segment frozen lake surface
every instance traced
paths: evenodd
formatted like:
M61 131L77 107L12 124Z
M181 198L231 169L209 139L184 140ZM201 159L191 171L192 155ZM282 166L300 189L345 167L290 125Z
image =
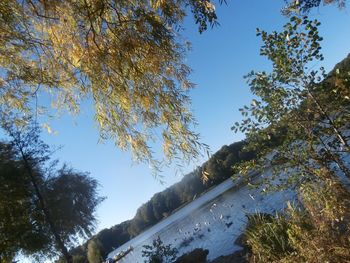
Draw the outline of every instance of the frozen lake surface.
M208 259L211 260L222 255L228 255L242 248L234 244L234 242L244 229L247 221L247 214L259 212L273 213L284 208L287 200L291 200L295 198L295 194L290 191L266 194L261 194L261 189L252 190L240 182L234 183L230 178L191 202L160 222L129 241L110 253L107 257L112 258L119 253L127 250L130 246L134 249L118 262L127 263L131 263L144 262L142 255L143 246L149 244L159 236L164 244L170 244L179 250L178 256L198 248L209 249Z

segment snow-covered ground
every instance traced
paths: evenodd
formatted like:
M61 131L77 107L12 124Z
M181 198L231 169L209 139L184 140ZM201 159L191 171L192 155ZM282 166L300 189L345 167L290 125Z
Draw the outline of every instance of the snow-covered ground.
M178 256L198 248L209 249L208 259L211 260L222 255L227 255L241 249L241 248L233 243L244 229L247 221L246 215L250 213L260 212L273 213L284 208L287 200L294 200L295 194L290 191L271 193L267 195L262 194L259 189L252 190L245 185L239 182L235 183L229 179L207 192L165 219L134 238L109 254L107 258L112 258L122 251L126 251L130 246L134 249L118 262L127 263L145 262L142 256L143 245L151 244L159 235L164 244L170 244L179 250Z

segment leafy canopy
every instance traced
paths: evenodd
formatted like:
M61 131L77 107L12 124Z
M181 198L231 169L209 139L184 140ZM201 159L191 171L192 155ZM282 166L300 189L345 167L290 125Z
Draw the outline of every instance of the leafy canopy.
M284 14L289 14L295 12L295 11L304 13L308 13L314 8L321 6L321 4L326 5L335 4L340 8L344 8L345 6L346 0L285 0L286 3L287 1L287 6L282 10Z
M0 142L0 262L11 262L19 254L35 257L36 261L43 258L54 258L61 252L57 240L57 235L67 248L76 245L77 238L85 238L91 235L96 221L94 214L98 204L104 199L97 195L98 182L86 174L64 166L59 169L55 169L56 162L49 163L50 152L48 146L40 140L37 127L27 128L23 130L9 128L9 132L12 138L10 142Z
M198 135L192 131L195 121L189 110L190 99L187 92L194 86L188 79L191 69L182 61L189 46L178 34L187 11L191 11L200 32L206 30L208 25L215 25L217 21L214 5L208 0L143 0L139 1L127 0L24 0L5 0L0 2L0 111L2 115L17 113L20 119L22 113L43 113L45 109L38 99L38 95L45 92L51 96L51 103L54 108L67 110L73 113L78 113L83 100L92 100L101 138L114 140L118 148L131 150L136 160L156 163L149 144L160 137L166 158L170 160L180 154L186 159L199 155L201 146Z
M333 177L337 174L342 174L350 178L350 171L345 158L350 153L349 136L345 131L349 126L349 59L344 60L345 65L338 67L328 75L319 63L323 60L320 43L323 39L319 35L318 30L319 22L300 16L293 16L281 32L269 32L258 30L258 35L262 38L263 44L260 50L261 55L266 56L272 63L272 72L251 72L246 77L251 90L256 97L249 105L241 109L244 119L241 123L237 122L232 129L246 133L250 148L258 152L259 158L241 167L241 172L246 172L251 169L264 168L268 164L272 164L276 173L290 174L294 176L284 178L287 187L296 182L319 176L325 173L318 173L316 168L327 170Z

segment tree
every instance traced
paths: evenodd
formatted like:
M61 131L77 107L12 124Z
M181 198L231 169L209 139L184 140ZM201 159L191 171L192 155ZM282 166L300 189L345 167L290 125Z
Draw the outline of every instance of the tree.
M38 94L45 92L50 95L55 108L75 113L79 112L79 105L84 100L91 99L94 105L96 122L98 121L101 139L113 139L119 148L132 150L136 160L147 161L152 165L156 165L149 143L158 138L162 138L165 156L169 160L178 155L186 159L199 155L203 144L199 143L199 136L193 130L194 119L189 110L190 99L187 93L194 85L187 79L191 69L182 62L189 44L182 40L179 31L186 14L190 9L201 32L218 23L214 5L208 0L143 0L139 1L87 0L78 1L74 0L57 1L47 0L40 1L36 0L3 0L0 5L0 88L0 114L17 113L20 120L22 113L39 113L46 111L38 99Z
M165 197L163 193L162 192L154 195L150 201L152 202L153 212L154 216L156 220L157 221L161 220L164 216L164 212L168 210L167 209L165 202Z
M91 263L98 263L103 262L103 258L101 254L102 246L102 244L97 240L93 239L88 242L87 253L88 262Z
M30 126L24 129L19 129L12 126L5 126L12 140L7 143L1 143L0 154L0 179L1 183L0 218L0 259L5 262L9 262L19 253L29 256L45 257L49 258L56 257L59 252L67 262L72 262L72 258L67 249L75 243L77 237L85 238L90 235L94 228L95 219L94 212L97 206L103 199L97 196L97 181L91 178L85 173L78 172L64 166L58 170L52 165L48 163L50 155L48 146L40 140L37 126Z
M350 154L349 137L346 131L350 118L348 106L349 100L349 83L348 68L338 68L327 76L323 67L317 68L313 65L318 61L323 61L320 43L322 39L318 33L319 22L310 20L306 17L294 17L284 26L284 31L268 33L264 31L257 31L264 43L260 51L262 55L266 56L273 62L273 69L272 73L260 72L251 72L247 77L252 93L257 96L250 105L241 110L246 119L241 123L236 123L234 129L246 132L250 146L259 150L259 159L245 168L259 165L263 167L268 163L274 164L277 172L290 171L299 182L317 175L318 168L327 170L327 176L332 176L332 180L337 180L337 174L341 173L350 178L349 166L344 157ZM268 144L272 137L278 137L278 144ZM285 178L287 186L289 185L291 178ZM273 150L275 155L270 156Z
M303 13L307 13L312 9L318 7L323 3L324 5L335 4L340 8L344 8L346 0L288 0L289 1L285 0L287 2L287 6L284 8L283 13L288 14L296 10L300 11Z
M205 173L204 173L207 183L217 183L222 181L228 178L235 173L234 166L239 163L254 159L255 155L253 151L246 151L242 150L247 143L244 141L240 141L232 144L228 146L223 146L219 151L212 155L210 159L205 163L204 167Z
M315 260L322 262L347 262L350 258L349 226L350 214L350 192L341 179L350 178L350 164L349 129L350 113L349 109L350 91L350 55L340 63L328 74L319 65L323 59L320 43L322 39L317 31L320 23L301 16L292 16L281 32L269 32L258 30L263 42L260 53L272 62L272 72L252 72L247 75L248 85L256 97L250 105L240 109L245 119L240 123L236 123L233 129L246 132L248 148L256 150L258 159L240 166L240 172L246 175L246 171L273 169L272 177L262 176L262 184L269 189L293 188L298 194L298 208L290 205L281 215L267 217L263 216L251 217L251 227L248 223L247 243L251 249L251 262L309 262Z
M175 259L178 252L176 248L172 248L171 245L165 245L162 241L158 235L157 239L153 240L153 241L152 245L145 245L143 246L144 250L142 250L142 257L146 258L145 262L152 263L169 263L174 262Z

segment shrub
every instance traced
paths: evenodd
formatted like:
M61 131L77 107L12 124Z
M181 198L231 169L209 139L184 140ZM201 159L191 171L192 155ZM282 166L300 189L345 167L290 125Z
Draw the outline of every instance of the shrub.
M314 181L303 185L300 192L300 198L302 207L298 208L289 204L284 214L274 216L263 214L257 214L249 216L248 225L245 234L246 238L246 242L250 248L252 253L250 261L255 262L279 262L283 263L288 262L350 262L350 193L344 189L340 183L330 180L324 181Z
M172 246L170 245L165 245L162 241L158 235L157 239L153 240L153 241L152 245L147 245L143 246L144 250L142 250L142 257L146 258L145 262L148 263L167 263L174 262L175 259L178 252L176 248L172 248Z
M284 257L292 253L294 250L290 243L288 236L288 222L282 217L277 215L274 218L272 215L262 214L256 214L248 216L248 226L246 231L247 243L251 248L255 256L259 261L264 262L268 262L275 261Z

